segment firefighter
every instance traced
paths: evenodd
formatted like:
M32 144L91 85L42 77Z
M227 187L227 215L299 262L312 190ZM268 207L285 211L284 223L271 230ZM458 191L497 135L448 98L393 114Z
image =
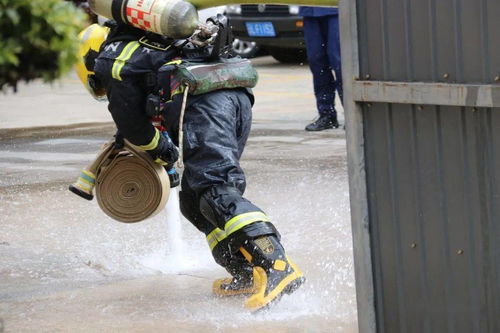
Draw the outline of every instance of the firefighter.
M252 311L261 310L276 302L284 294L292 293L305 281L303 274L285 253L278 231L264 211L242 196L246 186L245 176L239 162L250 131L251 121L251 110L254 100L251 90L243 88L217 90L196 96L188 95L184 116L183 157L184 171L181 183L180 200L181 212L199 230L204 233L215 260L229 272L232 277L216 280L213 284L213 291L217 296L248 295L245 306ZM148 153L155 161L164 165L172 165L178 157L178 130L183 93L172 94L180 89L173 81L167 86L158 86L159 71L165 64L185 56L183 49L175 46L179 41L124 25L115 25L93 61L86 60L95 72L94 81L89 85L106 91L109 103L108 108L121 135ZM165 129L164 134L153 126L147 112L150 100L164 99L167 94L168 103L161 103Z

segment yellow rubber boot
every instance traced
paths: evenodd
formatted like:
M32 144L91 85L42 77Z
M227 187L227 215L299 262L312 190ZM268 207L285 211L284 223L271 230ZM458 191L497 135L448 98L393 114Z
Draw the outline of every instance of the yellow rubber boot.
M242 251L231 252L227 243L219 242L212 250L212 254L217 263L226 269L230 276L230 277L215 280L212 285L212 291L214 295L222 297L242 295L248 295L254 293L253 280L253 266L243 255Z
M252 311L257 311L266 308L280 300L283 295L292 293L305 282L305 278L299 268L286 256L283 248L277 237L273 236L266 236L256 239L247 241L240 251L249 262L253 264L253 284L254 292L246 301L245 306Z
M276 260L272 268L266 270L261 267L254 267L253 271L254 289L254 294L246 300L245 307L252 311L256 311L264 309L280 300L281 297L285 294L290 294L297 290L305 281L305 278L302 273L295 264L287 258L284 260Z
M226 259L223 265L230 274L231 277L219 279L215 280L212 286L212 290L215 295L222 297L253 294L255 290L253 282L253 267L244 257L241 252L238 252L230 255L230 259Z

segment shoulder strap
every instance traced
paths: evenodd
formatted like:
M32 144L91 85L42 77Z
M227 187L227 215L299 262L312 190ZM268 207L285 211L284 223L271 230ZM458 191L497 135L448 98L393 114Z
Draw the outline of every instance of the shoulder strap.
M142 38L145 34L145 32L139 29L126 25L122 24L118 24L113 21L107 21L106 24L110 29L110 31L106 40L102 45L100 50L107 45L119 41L129 41L138 40Z

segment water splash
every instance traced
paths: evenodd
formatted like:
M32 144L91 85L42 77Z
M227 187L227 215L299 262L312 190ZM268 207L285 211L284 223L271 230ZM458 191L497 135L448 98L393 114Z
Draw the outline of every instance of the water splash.
M165 230L167 237L165 246L162 249L142 258L141 263L144 266L161 272L167 274L176 274L187 271L198 270L202 267L206 266L207 262L202 263L201 261L204 255L200 256L199 249L194 249L185 242L183 238L182 222L179 201L179 196L177 188L172 188L170 194L165 210Z
M184 249L184 245L182 239L182 230L180 209L179 202L179 196L177 188L172 188L170 194L169 199L166 206L166 217L165 221L167 229L167 254L175 258L181 259L182 254Z

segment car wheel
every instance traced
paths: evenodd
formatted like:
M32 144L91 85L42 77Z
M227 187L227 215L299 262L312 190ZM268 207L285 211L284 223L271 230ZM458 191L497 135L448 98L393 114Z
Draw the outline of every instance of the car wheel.
M273 49L269 49L269 53L270 53L272 57L280 62L287 63L302 63L306 61L307 59L307 55L305 49L283 49L271 48Z
M258 45L254 42L243 41L238 39L234 39L232 46L235 53L240 56L244 58L251 58L255 56L259 51L259 49Z

